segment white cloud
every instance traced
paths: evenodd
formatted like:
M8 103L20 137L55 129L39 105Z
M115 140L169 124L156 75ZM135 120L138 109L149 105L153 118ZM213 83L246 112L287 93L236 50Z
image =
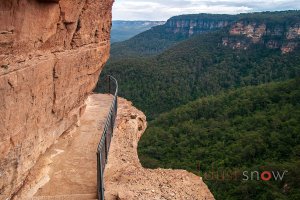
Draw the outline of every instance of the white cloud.
M179 0L115 0L113 8L113 20L166 20L172 16L183 14L207 13L228 14L235 14L248 12L261 11L267 11L295 9L300 9L300 4L299 0L251 0L253 1L245 0Z

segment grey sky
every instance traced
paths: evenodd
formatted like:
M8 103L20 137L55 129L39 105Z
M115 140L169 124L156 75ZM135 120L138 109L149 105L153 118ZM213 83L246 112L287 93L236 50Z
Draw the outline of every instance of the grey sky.
M166 20L172 16L183 14L205 13L232 14L242 13L247 12L264 11L287 10L293 10L297 9L300 10L300 0L210 0L212 1L206 0L115 0L113 8L113 20Z

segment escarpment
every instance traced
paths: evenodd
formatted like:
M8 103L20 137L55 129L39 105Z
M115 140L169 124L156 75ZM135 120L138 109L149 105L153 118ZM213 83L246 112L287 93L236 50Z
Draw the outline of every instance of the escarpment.
M110 46L109 42L111 23L111 8L114 0L91 0L87 1L77 0L14 0L10 1L1 1L0 8L0 195L10 198L21 186L29 171L34 165L38 158L62 133L78 124L78 118L84 110L84 102L87 96L94 88L104 64L108 59Z
M283 54L286 53L292 52L298 47L300 39L300 24L299 17L296 10L294 15L292 11L289 16L288 12L281 12L282 16L272 17L268 16L268 13L261 13L261 16L255 16L255 14L225 15L216 15L204 14L188 15L176 16L169 19L164 26L165 32L179 35L178 37L187 38L197 34L206 33L219 30L227 30L226 33L229 37L224 37L222 42L224 46L229 46L235 49L248 49L251 44L263 44L266 48L273 49L280 49Z
M223 15L200 14L199 14L197 15L185 15L173 17L168 20L165 25L166 29L167 32L171 32L176 34L180 34L187 37L194 35L208 32L221 29L230 25L233 23L236 17L235 16Z

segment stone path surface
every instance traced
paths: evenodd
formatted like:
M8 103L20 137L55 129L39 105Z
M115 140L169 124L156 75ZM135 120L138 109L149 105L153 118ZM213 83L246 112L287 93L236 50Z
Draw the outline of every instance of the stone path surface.
M39 160L30 174L21 190L15 197L15 199L92 199L96 199L97 197L96 193L97 177L96 151L105 123L112 101L112 96L103 94L93 94L86 101L87 106L85 111L81 118L79 126L61 136L56 143L50 148L46 152Z

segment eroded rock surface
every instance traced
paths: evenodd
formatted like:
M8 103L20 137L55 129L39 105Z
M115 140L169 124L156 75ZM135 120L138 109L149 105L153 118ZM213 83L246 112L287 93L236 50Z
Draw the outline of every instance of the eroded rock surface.
M174 200L194 200L199 199L204 200L210 200L215 199L201 178L184 170L158 169L153 170L143 168L138 157L137 150L138 142L146 128L147 124L145 115L140 111L133 107L131 103L125 99L119 98L119 105L116 128L115 129L108 159L108 163L105 170L105 199L112 200L125 200L129 199L150 200L158 199L161 200L167 199Z
M268 48L273 49L280 49L283 54L293 52L295 48L299 45L300 41L300 26L299 22L289 25L279 23L275 25L272 25L261 22L254 22L239 21L231 25L229 32L229 37L223 38L222 42L224 46L229 46L234 49L244 49L244 50L248 49L251 44L255 44L259 43L264 45ZM244 37L238 37L240 36L246 36Z
M109 42L111 23L111 9L113 0L15 0L9 1L1 0L0 5L0 196L10 197L21 187L29 171L34 165L40 155L64 132L78 123L78 119L84 108L84 102L87 96L95 86L99 75L109 55Z

